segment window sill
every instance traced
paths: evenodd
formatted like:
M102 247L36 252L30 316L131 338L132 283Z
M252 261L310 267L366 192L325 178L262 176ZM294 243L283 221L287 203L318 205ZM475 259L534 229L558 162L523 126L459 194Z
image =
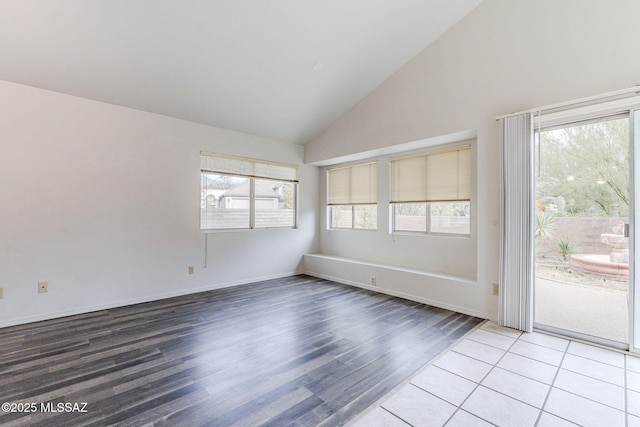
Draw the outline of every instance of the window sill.
M422 232L400 231L393 231L389 233L394 236L423 236L421 237L429 236L438 237L455 238L470 239L472 234L443 233L429 232Z
M379 230L377 229L371 229L351 228L328 228L325 230L330 231L347 231L366 232L375 232Z

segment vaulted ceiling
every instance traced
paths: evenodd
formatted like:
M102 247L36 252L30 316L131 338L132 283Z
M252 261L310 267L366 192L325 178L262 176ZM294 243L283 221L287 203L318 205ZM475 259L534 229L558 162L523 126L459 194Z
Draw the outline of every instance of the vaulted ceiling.
M480 0L69 0L0 0L0 79L298 144L305 144L479 4Z

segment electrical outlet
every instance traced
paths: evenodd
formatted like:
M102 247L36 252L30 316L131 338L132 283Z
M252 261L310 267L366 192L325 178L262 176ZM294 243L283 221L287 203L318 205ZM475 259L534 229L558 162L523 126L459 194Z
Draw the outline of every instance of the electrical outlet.
M376 285L377 283L376 277L374 276L372 276L370 281L371 283L371 285Z
M499 284L495 283L493 283L492 286L492 294L495 295L499 295Z
M188 274L190 275L195 274L195 267L193 266L188 266Z
M48 282L46 281L42 281L44 282L38 282L38 293L47 293L48 291Z
M4 297L4 288L2 287L0 287L0 299L3 299Z

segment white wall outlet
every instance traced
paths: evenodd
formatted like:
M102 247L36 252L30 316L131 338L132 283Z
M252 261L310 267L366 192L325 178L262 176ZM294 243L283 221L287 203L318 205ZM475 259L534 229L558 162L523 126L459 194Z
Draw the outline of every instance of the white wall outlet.
M188 266L188 274L190 275L195 274L195 267L193 266Z
M2 287L0 287L0 299L3 299L4 297L4 288Z
M495 295L499 295L499 284L497 283L493 283L492 286L492 294Z
M38 293L47 293L48 291L48 282L46 281L41 281L43 282L38 282Z
M377 280L375 276L372 276L370 280L371 285L375 285L377 284Z

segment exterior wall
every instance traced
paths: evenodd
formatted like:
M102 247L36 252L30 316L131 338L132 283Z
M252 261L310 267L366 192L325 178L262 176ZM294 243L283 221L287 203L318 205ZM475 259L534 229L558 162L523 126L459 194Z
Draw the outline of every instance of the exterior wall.
M621 222L628 222L628 218L608 217L557 217L555 224L555 230L553 234L553 238L547 240L539 238L536 241L538 254L553 254L560 256L558 248L558 241L561 239L570 239L577 245L579 253L590 254L610 254L612 246L602 243L601 234L620 234L613 230Z

